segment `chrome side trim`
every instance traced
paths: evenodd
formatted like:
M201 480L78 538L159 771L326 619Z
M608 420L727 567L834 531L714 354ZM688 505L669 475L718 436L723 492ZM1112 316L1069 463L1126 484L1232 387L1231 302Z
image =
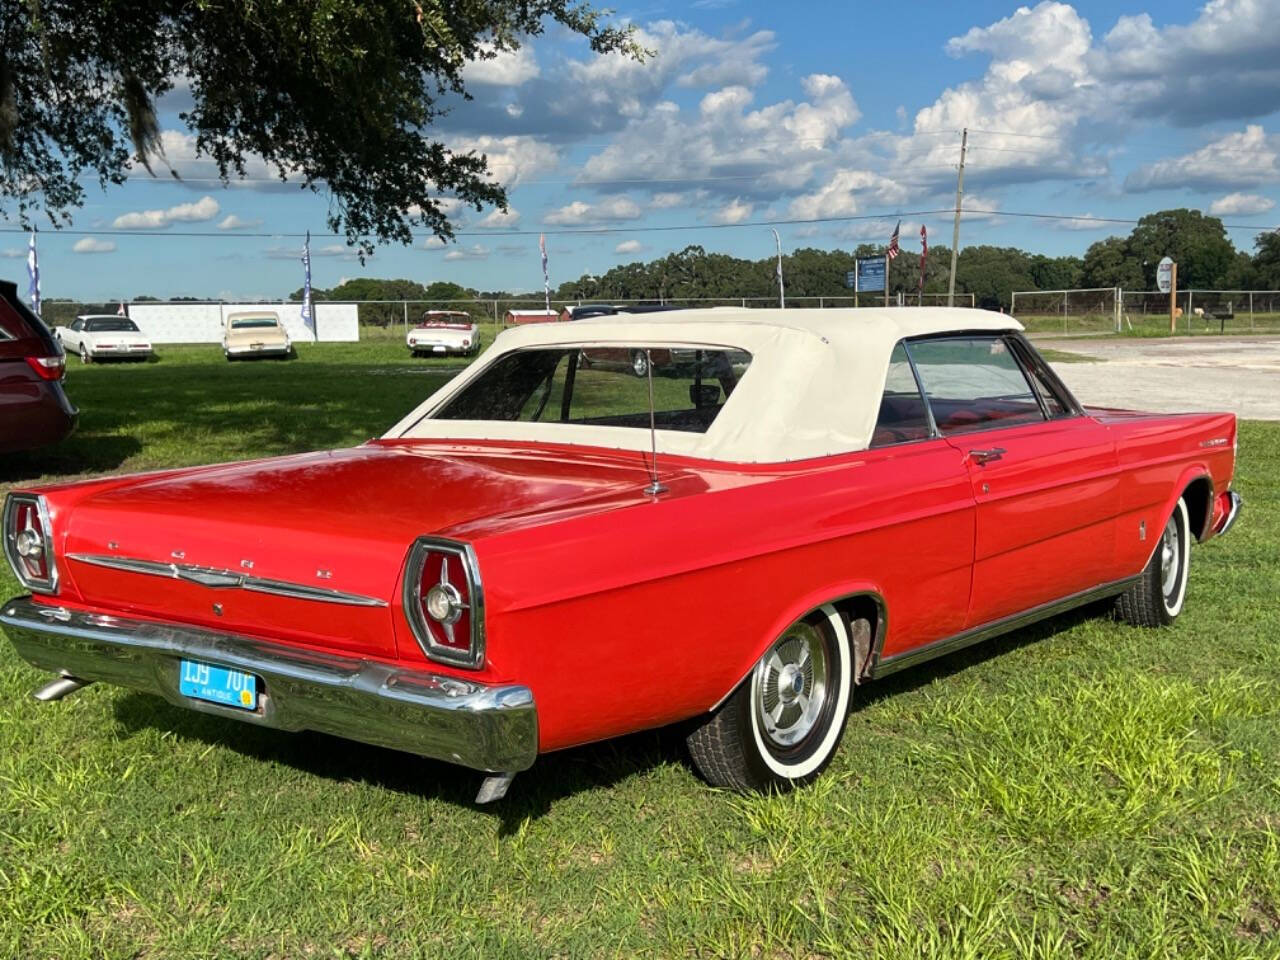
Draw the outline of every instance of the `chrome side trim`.
M12 493L5 498L2 518L4 550L6 558L17 580L26 589L47 594L57 594L59 582L56 552L54 548L54 535L45 498L38 494ZM45 536L49 576L47 581L34 581L25 576L16 553L17 547L11 528L14 513L21 502L34 503Z
M968 630L950 637L882 659L878 647L874 656L875 660L870 671L871 678L877 679L922 662L951 653L993 637L1013 631L1089 603L1119 594L1140 578L1139 574L1092 588Z
M466 668L477 669L483 666L485 657L485 607L483 587L477 558L471 544L437 537L423 536L416 539L409 553L403 589L403 603L405 614L418 645L429 659ZM422 611L421 579L423 566L430 553L444 554L446 566L449 558L456 558L468 585L471 636L469 650L462 651L439 642ZM442 629L452 631L452 625L442 625Z
M303 584L257 577L233 571L188 564L158 562L125 557L72 553L67 558L83 563L123 571L182 580L214 589L242 589L253 592L324 602L367 607L386 607L389 603L382 599Z
M83 682L100 681L160 695L176 706L287 731L311 730L446 761L489 772L509 773L529 768L538 753L537 709L530 688L516 684L486 684L403 665L298 649L265 641L174 624L133 620L73 610L52 618L40 615L46 606L20 596L0 607L0 621L19 655L33 666ZM184 697L179 691L180 660L195 659L249 672L262 679L258 711L245 711Z

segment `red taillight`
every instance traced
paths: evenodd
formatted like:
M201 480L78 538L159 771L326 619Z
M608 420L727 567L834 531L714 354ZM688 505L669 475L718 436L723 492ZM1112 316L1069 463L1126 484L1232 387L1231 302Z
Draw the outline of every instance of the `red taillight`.
M431 538L420 538L411 550L405 586L405 610L418 642L429 658L453 665L478 668L484 661L483 600L475 556L469 545Z
M29 356L25 358L27 362L31 367L42 379L52 381L61 379L65 372L65 356L61 355L44 357Z
M4 512L4 539L6 555L19 581L28 589L44 592L55 592L57 584L56 561L53 554L52 534L47 510L42 498L28 494L13 494L6 500Z

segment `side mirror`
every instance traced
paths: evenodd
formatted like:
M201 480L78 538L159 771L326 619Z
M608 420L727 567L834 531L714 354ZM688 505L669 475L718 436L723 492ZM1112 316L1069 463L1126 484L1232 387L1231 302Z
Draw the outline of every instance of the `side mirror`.
M697 409L716 406L720 399L721 387L716 384L696 384L689 387L690 402Z

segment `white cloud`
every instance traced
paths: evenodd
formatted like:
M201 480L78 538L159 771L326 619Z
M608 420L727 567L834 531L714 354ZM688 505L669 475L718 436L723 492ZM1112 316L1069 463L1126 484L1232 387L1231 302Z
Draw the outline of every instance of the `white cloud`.
M484 135L449 137L448 145L454 153L462 154L475 152L486 156L490 172L495 180L510 188L518 185L541 173L555 169L559 162L559 150L552 145L534 137L513 135L500 137Z
M481 58L468 62L463 71L463 81L468 85L503 86L519 86L539 76L540 69L531 46L526 44L513 51L495 49L492 44L484 44L481 48Z
M621 242L615 246L615 254L633 254L638 253L644 249L644 245L635 239Z
M574 201L544 216L544 222L550 225L576 226L633 220L640 218L643 212L635 201L625 196L613 196L604 198L596 203L588 203L581 201Z
M660 191L652 195L648 205L652 209L670 209L689 205L691 201L690 194L682 192Z
M311 246L310 255L313 260L320 258L341 258L347 260L355 260L359 257L356 251L342 243L330 243ZM295 245L277 245L269 248L263 253L267 258L272 259L292 260L301 262L303 245L300 241Z
M261 226L264 220L259 219L244 219L234 214L230 214L217 224L217 228L221 230L227 230L248 229Z
M712 222L720 224L736 224L741 223L749 219L753 211L753 203L745 202L739 197L734 199L717 210L713 211L710 218Z
M0 257L8 259L22 259L26 257L28 251L18 248L6 248L0 251Z
M94 237L83 237L73 245L73 252L79 254L102 254L115 252L117 248L115 241L101 239Z
M789 208L791 217L802 219L815 219L821 217L856 215L861 208L858 198L865 197L878 204L887 205L901 204L907 200L910 192L899 183L867 170L842 169L835 171L818 191L796 197L791 203Z
M1209 211L1211 215L1223 216L1238 215L1256 215L1268 212L1275 207L1275 201L1262 195L1235 192L1215 200L1211 205Z
M1126 177L1125 188L1135 192L1167 188L1213 189L1227 187L1250 187L1268 183L1280 182L1280 136L1266 134L1261 125L1247 125L1243 132L1228 134L1191 153L1162 160L1139 168Z
M479 221L476 226L486 229L507 229L514 228L520 222L521 214L514 208L510 207L505 211L494 209Z
M164 160L152 164L158 178L166 176L165 169L171 171L190 186L204 188L219 178L218 166L212 159L198 151L196 136L188 131L168 129L161 131L161 144ZM251 154L245 157L245 178L241 179L233 173L229 181L232 186L245 189L283 189L286 185L279 177L279 168L267 164L259 155ZM133 176L147 177L145 170L135 170Z
M164 209L156 209L126 213L116 217L113 222L112 226L119 229L162 229L178 222L203 222L215 218L220 210L218 202L211 196L206 195L198 201L180 204Z
M1056 228L1073 231L1115 230L1116 225L1092 219L1094 214L1090 212L1080 217L1061 218L1053 222Z
M700 182L723 197L773 197L802 188L819 165L828 161L843 129L856 122L861 113L849 90L840 79L826 75L813 75L801 81L809 99L798 103L787 99L752 110L754 94L744 86L729 86L705 94L695 113L683 111L675 102L663 102L627 126L608 147L588 158L577 182L599 186L652 178L655 170L675 180Z
M488 258L490 252L488 248L480 244L476 244L468 248L455 248L446 253L444 257L445 261L477 260Z
M424 249L440 249L447 245L446 241L437 236L429 236L424 239L421 245Z

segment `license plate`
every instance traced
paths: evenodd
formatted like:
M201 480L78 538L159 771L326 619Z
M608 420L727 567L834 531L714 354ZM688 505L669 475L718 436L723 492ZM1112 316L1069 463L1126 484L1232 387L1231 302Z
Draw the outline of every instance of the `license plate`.
M445 346L438 345L433 347L433 352L440 353L445 353L447 349Z
M253 710L257 708L257 681L254 675L240 671L211 664L183 659L180 663L180 692L188 697L240 709Z

